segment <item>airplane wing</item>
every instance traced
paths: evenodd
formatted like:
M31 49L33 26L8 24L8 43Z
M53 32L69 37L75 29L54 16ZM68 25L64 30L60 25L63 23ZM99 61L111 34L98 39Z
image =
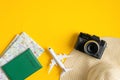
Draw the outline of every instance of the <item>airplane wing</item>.
M50 73L50 72L54 66L55 64L56 66L56 63L54 59L52 59L50 65L50 67L48 73Z
M50 67L48 73L50 73L50 72L54 66L55 65L57 65L56 61L53 59L52 58L50 65ZM61 61L65 58L70 57L68 55L64 54L61 54L57 55L57 56L60 61Z

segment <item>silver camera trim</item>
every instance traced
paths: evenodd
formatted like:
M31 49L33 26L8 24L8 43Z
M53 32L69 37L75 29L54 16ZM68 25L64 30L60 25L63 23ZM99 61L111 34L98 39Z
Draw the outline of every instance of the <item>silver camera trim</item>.
M89 54L90 54L87 49L86 47L90 42L91 44L91 42L96 44L98 48L98 51L95 53L98 53L100 48L99 44L95 41L94 40L91 40L87 41L84 45L84 51Z

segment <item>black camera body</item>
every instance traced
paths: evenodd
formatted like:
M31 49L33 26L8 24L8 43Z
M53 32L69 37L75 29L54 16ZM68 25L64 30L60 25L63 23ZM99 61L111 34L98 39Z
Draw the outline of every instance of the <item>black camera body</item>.
M101 41L99 37L94 35L92 36L88 34L84 33L80 33L78 37L77 41L75 45L75 49L85 53L96 58L100 59L102 56L107 44L106 41L102 40Z

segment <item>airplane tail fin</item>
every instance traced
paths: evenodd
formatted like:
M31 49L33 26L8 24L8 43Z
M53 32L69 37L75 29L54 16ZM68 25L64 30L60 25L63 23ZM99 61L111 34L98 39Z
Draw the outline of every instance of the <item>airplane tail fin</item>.
M67 69L63 70L63 71L60 76L61 77L63 77L65 73L71 70L72 69Z

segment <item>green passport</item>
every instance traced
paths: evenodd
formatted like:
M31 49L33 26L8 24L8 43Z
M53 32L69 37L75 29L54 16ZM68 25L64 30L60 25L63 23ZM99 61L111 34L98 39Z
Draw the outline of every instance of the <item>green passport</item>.
M3 70L7 76L10 80L23 80L29 76L33 73L40 69L41 68L42 68L41 64L39 62L30 49L28 47L28 49L19 55L9 62L3 66L2 67Z

